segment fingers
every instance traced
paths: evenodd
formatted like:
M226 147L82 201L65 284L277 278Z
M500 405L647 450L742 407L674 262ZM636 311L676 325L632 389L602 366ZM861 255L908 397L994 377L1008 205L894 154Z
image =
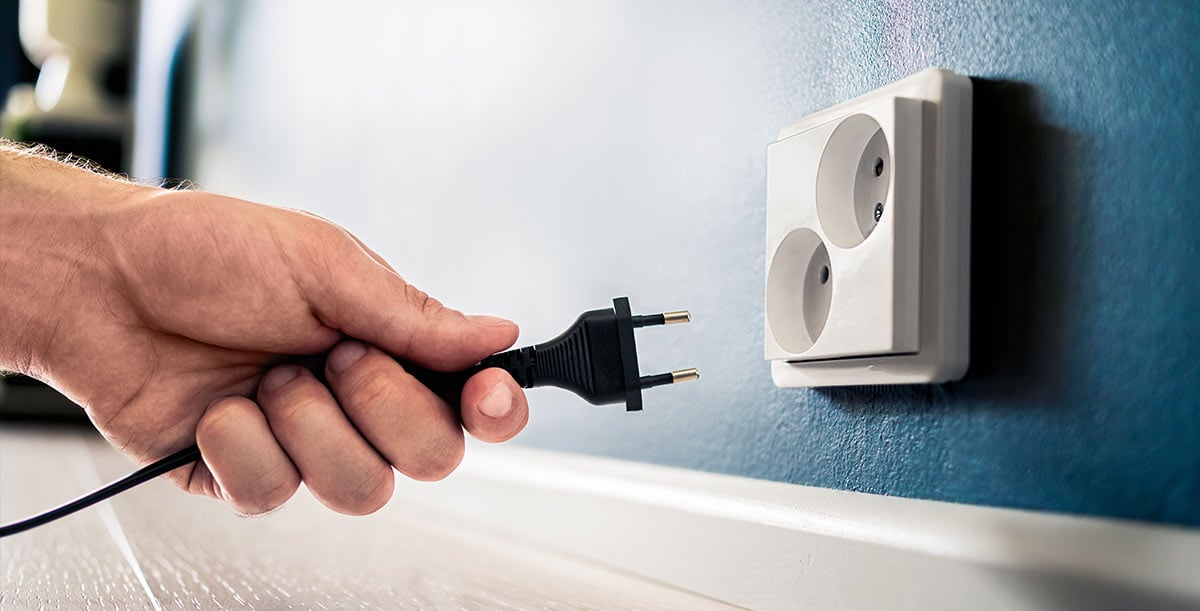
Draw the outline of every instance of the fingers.
M328 358L326 377L344 412L370 442L397 470L414 479L425 481L442 479L455 469L462 460L464 449L462 430L457 416L445 403L409 374L391 357L379 350L356 341L349 341L335 347Z
M462 415L463 427L478 439L489 442L500 442L509 440L524 428L529 418L528 404L524 392L506 371L496 368L490 368L477 373L468 380L462 391Z
M483 441L498 442L513 438L528 422L528 406L523 392L507 372L493 367L474 375L463 388L461 417L386 353L357 341L347 341L334 348L328 357L326 375L334 394L302 367L287 364L270 370L258 390L258 405L243 397L228 397L212 404L197 427L197 440L215 485L207 488L242 513L253 515L270 511L292 497L302 478L319 501L340 513L368 514L382 507L390 497L394 484L391 465L413 479L428 481L443 479L460 464L464 452L463 427Z
M392 468L363 438L351 423L325 387L305 369L292 365L284 365L271 370L260 384L258 399L274 437L291 458L307 486L322 503L338 512L355 515L362 515L376 511L390 499L394 484Z
M490 317L470 317L447 307L405 281L351 236L339 228L337 232L313 233L331 242L326 248L304 251L331 253L324 255L337 260L303 264L297 275L306 279L302 289L324 323L350 336L361 339L405 360L439 371L452 371L467 367L487 356L510 347L517 340L518 328L512 321Z
M294 494L300 484L300 475L272 434L266 419L255 403L244 397L228 397L214 402L203 415L197 427L196 438L206 466L218 485L211 492L231 505L236 511L248 515L256 515L268 512L280 506Z

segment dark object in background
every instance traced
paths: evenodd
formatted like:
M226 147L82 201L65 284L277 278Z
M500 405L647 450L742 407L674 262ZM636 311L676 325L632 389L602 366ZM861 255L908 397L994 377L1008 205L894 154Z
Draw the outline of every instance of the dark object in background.
M33 83L38 75L38 67L29 60L20 45L18 26L18 2L2 2L0 6L0 92L6 92L14 85L21 83Z
M136 10L136 3L116 3L105 0L48 0L42 3L11 3L0 17L0 49L9 59L0 69L0 94L4 98L3 113L0 117L0 135L10 140L43 144L65 155L85 158L109 171L122 172L126 170L126 152L131 123L129 75ZM19 11L31 11L26 28L23 32L18 29Z
M122 173L123 161L125 149L123 137L94 132L86 126L56 123L28 124L20 135L20 141L46 145L61 154L85 159L111 172Z
M31 378L24 376L12 376L0 379L0 421L30 421L84 423L90 422L83 409L55 390Z

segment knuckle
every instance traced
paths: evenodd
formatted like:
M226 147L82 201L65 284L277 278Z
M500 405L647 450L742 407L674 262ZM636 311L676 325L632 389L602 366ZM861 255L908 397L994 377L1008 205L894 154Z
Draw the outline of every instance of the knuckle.
M302 375L300 380L289 384L276 395L269 397L264 397L261 404L268 415L268 420L292 422L308 417L324 398L324 393L315 379Z
M232 503L235 509L249 516L262 515L276 510L289 500L298 488L298 482L289 481L284 478L272 485L258 490L243 499L238 499L237 503Z
M184 469L185 473L174 472L167 474L167 478L177 486L191 494L206 496L219 499L221 497L217 494L215 479L211 474L211 467L200 468L200 463L193 463L190 468Z
M205 412L197 424L196 431L197 438L210 439L222 438L239 427L237 416L240 410L240 402L235 398L227 398L213 403Z
M347 406L360 411L384 407L394 402L394 387L387 375L362 375L350 383L346 389L346 400Z
M262 507L267 511L273 510L280 506L291 498L295 493L299 486L299 478L295 476L281 475L276 477L274 483L265 487L259 496Z
M271 406L271 417L267 420L275 422L298 423L309 417L315 406L316 398L310 395L297 393L287 397L283 397Z
M421 456L407 472L412 479L429 482L442 480L449 476L461 463L465 454L465 442L462 436L458 435L451 438L437 446L431 447L425 452Z
M279 505L271 504L267 500L254 497L245 498L229 496L227 501L229 505L239 514L246 517L252 517L264 515L276 509Z
M414 304L422 315L428 316L437 314L446 308L445 306L425 292L410 284L405 284L405 293L410 303Z
M394 481L390 468L381 468L370 474L364 474L356 486L346 488L338 492L335 498L330 499L333 508L342 513L352 515L366 515L379 510L390 500L394 486Z

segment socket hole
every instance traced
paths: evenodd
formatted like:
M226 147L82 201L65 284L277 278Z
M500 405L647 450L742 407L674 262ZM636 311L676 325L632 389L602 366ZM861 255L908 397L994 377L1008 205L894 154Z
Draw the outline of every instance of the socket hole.
M767 282L766 308L768 333L782 349L792 354L799 354L809 350L820 336L829 317L834 280L831 276L831 263L828 249L816 232L807 228L800 228L792 231L783 239L770 261Z
M890 148L887 135L875 119L865 114L856 114L843 119L832 132L822 151L816 178L816 203L818 219L830 242L842 248L852 248L862 243L875 228L882 216L882 206L887 200L892 182Z

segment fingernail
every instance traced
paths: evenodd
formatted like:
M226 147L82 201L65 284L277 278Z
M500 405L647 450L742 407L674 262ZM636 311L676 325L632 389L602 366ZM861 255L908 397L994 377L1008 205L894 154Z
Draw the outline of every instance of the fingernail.
M298 376L300 372L299 367L289 365L274 368L264 377L260 384L260 389L264 392L270 393L278 389Z
M467 316L468 320L478 325L491 327L512 325L514 323L507 319L492 316L482 315L472 315Z
M513 403L513 395L507 384L502 381L499 382L484 396L479 405L479 409L483 414L492 418L502 418L508 415L512 411Z
M327 361L328 366L331 372L336 373L340 373L349 367L358 360L366 353L367 349L366 345L360 342L354 341L349 341L337 346L330 354Z

